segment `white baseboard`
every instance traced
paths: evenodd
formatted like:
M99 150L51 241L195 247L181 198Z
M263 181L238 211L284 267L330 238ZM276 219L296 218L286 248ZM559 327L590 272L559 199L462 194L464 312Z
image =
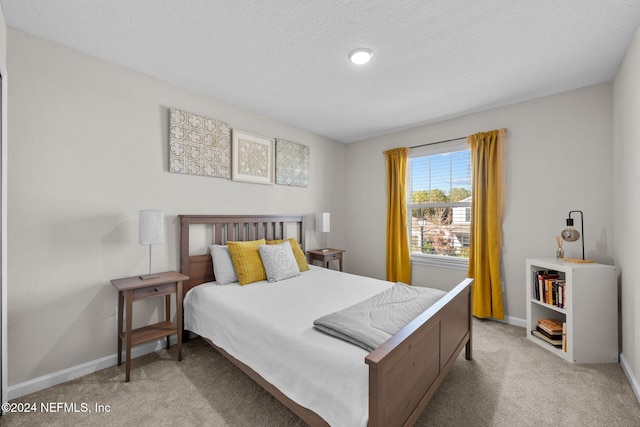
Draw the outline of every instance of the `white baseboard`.
M526 328L526 320L524 319L514 317L506 316L505 317L504 322L508 324L521 327Z
M493 320L497 322L504 323L515 326L526 328L526 320L524 319L514 317L506 316L502 320L491 318L488 319Z
M634 374L624 356L624 354L620 354L620 364L634 392L637 399L640 404L640 384Z
M48 388L74 379L109 367L117 365L117 352L112 355L108 356L59 371L37 378L14 385L8 387L8 400L14 399ZM132 359L161 349L162 349L167 342L163 339L154 342L150 342L133 347L131 351ZM177 343L177 338L175 335L170 338L170 344L173 345Z

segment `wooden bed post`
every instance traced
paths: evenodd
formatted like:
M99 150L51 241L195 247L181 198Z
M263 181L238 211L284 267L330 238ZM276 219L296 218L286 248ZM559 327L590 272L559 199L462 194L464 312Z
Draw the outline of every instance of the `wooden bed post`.
M190 224L187 218L181 216L179 217L180 221L180 259L181 273L188 275L184 272L189 270L189 246L190 242L189 231L189 226Z
M407 425L413 425L418 419L435 393L463 348L466 348L465 357L471 354L471 322L470 301L472 279L466 279L451 291L392 337L369 354L364 360L369 366L369 427L379 427Z

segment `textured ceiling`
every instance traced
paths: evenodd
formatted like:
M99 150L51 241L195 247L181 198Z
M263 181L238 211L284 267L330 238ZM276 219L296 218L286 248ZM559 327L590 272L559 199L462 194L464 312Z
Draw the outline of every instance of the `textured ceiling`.
M8 25L261 114L346 143L499 106L612 80L640 21L640 0L349 0L0 0ZM346 54L358 46L372 48L375 57L364 67L349 63Z

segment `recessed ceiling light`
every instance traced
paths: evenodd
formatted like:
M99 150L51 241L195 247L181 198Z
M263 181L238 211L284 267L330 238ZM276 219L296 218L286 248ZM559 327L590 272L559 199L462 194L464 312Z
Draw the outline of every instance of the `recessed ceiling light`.
M354 50L349 53L349 58L352 63L359 65L366 64L371 59L373 55L373 51L369 49L365 48L359 48Z

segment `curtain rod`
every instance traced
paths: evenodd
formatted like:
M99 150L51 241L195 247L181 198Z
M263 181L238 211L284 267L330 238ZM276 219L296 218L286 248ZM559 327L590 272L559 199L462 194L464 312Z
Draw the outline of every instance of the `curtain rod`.
M455 138L439 141L428 143L413 146L407 147L410 148L416 148L426 146L435 145L450 142L466 139L468 137L466 136L462 137Z
M466 139L468 137L464 136L466 137L462 137L450 139L439 141L428 143L412 146L406 147L410 149L412 148L416 148L426 146L433 145L450 142ZM387 150L386 150L382 152L384 153L382 154L386 154Z
M415 148L427 146L440 144L450 142L466 139L469 137L467 136L463 136L465 137L461 137L455 138L439 141L428 143L412 146L407 147L409 148ZM504 130L505 132L507 131L506 127L499 130ZM386 153L386 149L383 153L384 154Z

